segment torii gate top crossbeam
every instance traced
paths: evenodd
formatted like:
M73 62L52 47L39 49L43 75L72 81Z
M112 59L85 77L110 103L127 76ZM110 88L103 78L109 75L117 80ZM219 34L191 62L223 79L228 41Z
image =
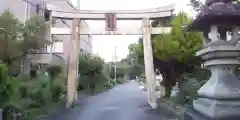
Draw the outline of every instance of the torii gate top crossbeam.
M99 10L68 10L58 9L50 4L47 4L47 9L51 11L52 11L52 17L56 18L65 19L76 19L78 18L82 20L105 20L105 14L108 13L115 13L118 20L140 20L145 17L149 17L149 19L156 19L158 18L171 16L174 9L175 4L173 4L166 6L153 9L137 10L117 10L113 11Z

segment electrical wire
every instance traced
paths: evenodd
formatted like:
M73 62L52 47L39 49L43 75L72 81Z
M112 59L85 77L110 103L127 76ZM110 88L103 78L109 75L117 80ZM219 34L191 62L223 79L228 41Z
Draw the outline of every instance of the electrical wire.
M41 10L43 10L43 12L47 10L47 9L42 7L37 4L35 4L31 2L28 0L22 0L22 1L27 3L30 4L30 5L35 7ZM87 45L91 48L92 48L92 43L91 45L88 41L84 40L83 40L86 44ZM68 25L65 21L61 19L63 23L63 24L67 25L68 28L71 28L70 25ZM75 8L74 7L74 9L75 9Z

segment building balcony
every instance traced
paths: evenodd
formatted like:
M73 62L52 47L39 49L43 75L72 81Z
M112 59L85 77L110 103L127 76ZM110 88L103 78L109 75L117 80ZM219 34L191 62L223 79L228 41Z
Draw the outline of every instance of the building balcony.
M30 63L37 64L44 64L59 65L64 65L65 61L62 55L62 53L51 53L53 54L49 53L45 52L46 53L31 53L27 55L27 59L28 59L32 62Z

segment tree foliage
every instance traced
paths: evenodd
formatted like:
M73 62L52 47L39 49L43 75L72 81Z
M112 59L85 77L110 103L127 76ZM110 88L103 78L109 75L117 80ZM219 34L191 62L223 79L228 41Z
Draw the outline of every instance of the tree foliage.
M18 82L13 78L9 76L8 75L8 70L6 65L1 62L0 63L0 98L1 96L0 103L0 108L6 107L5 106L9 103L10 103L12 99L13 99L15 94L17 91L16 92L17 87L16 85Z
M105 77L102 72L104 65L104 60L100 57L95 55L85 54L84 53L79 56L79 66L78 70L81 77L80 79L81 81L79 85L80 86L83 88L90 88L92 92L92 95L95 92L96 86L99 81L104 80L101 78L105 78Z
M184 13L182 12L183 13L179 13L175 16L173 18L171 22L171 26L172 28L170 33L168 34L160 34L153 37L152 38L152 47L153 51L154 67L155 69L159 69L162 74L164 79L162 83L166 88L167 90L167 95L165 96L169 96L173 85L175 85L176 81L180 80L181 77L184 73L189 72L193 72L193 71L195 67L200 65L201 61L202 60L195 56L196 51L200 49L202 45L202 40L201 33L192 32L188 32L183 29L182 26L184 26L188 24L193 20ZM142 58L140 59L144 60L143 55L143 44L141 39L140 39L138 44L134 44L129 46L129 52L130 56L132 54L136 56L141 56Z
M62 72L62 67L57 65L51 65L47 67L47 71L51 80L55 80L55 79L57 76L58 75Z
M142 38L139 38L138 43L134 43L129 45L128 47L129 53L127 57L128 62L131 63L133 62L137 64L142 64L143 66L144 62L144 56L143 47Z
M202 0L190 0L189 6L191 6L193 10L197 11L195 12L200 12L202 4L204 4L200 1ZM232 0L232 3L237 4L239 4L240 2L240 0Z
M81 54L79 57L79 73L82 74L88 74L93 73L91 74L101 73L102 69L103 69L104 61L101 57L93 55L85 54Z
M190 23L192 20L184 13L178 13L174 18L171 23L172 29L170 33L170 34L157 35L152 41L153 46L154 62L154 66L161 71L164 76L165 79L164 79L162 84L165 85L166 89L168 89L168 94L166 95L170 95L169 91L170 92L173 85L175 85L176 81L181 77L183 73L189 72L193 72L194 68L196 65L200 65L201 59L195 56L196 51L200 49L202 45L202 38L200 33L188 32L187 32L181 27L183 26Z
M174 58L182 62L190 60L195 55L196 51L200 49L202 45L201 42L202 41L201 34L199 33L187 32L181 28L183 26L191 22L191 18L190 20L185 13L179 13L173 20L171 26L172 24L172 29L170 34L161 34L156 36L152 41L154 57L158 59L166 60L170 58Z
M200 0L190 0L190 3L189 4L192 8L194 10L197 12L199 12L201 9L201 4L202 4Z
M43 18L39 16L33 17L26 21L25 25L18 20L9 10L5 10L0 16L0 43L1 41L0 48L0 59L5 63L8 65L12 65L13 62L24 57L28 52L30 49L35 50L41 48L43 48L46 43L47 45L47 40L45 39L46 31L46 26Z

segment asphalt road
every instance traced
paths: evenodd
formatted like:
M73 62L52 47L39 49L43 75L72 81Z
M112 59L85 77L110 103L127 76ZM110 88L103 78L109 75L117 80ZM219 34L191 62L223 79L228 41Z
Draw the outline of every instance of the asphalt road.
M86 103L82 106L76 107L75 108L56 116L50 119L55 120L170 120L169 115L171 116L171 113L167 112L163 108L159 108L155 110L151 109L147 101L147 93L143 92L138 88L138 84L132 81L121 85L119 85L112 89L106 92L88 98ZM168 114L166 117L165 114Z

